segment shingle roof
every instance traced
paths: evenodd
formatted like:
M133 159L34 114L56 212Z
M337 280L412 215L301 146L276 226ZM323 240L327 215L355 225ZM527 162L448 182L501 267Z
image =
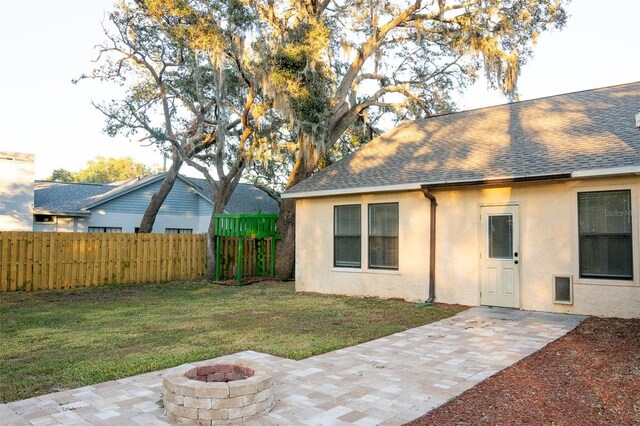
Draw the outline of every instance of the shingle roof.
M265 192L251 184L239 183L229 201L225 209L226 213L256 213L259 209L263 213L279 213L278 203ZM193 183L210 199L212 199L212 193L210 187L205 179L191 178L186 178Z
M34 195L34 209L37 211L46 211L58 213L88 213L82 210L88 200L101 195L114 189L116 186L109 184L97 184L67 183L43 181L36 181Z
M490 107L407 122L378 137L359 150L319 172L285 192L284 196L296 197L319 191L326 192L398 185L475 181L491 179L560 174L615 167L640 166L640 130L635 125L635 115L640 112L640 82L627 84Z
M135 189L163 178L164 174L160 174L108 184L94 184L35 181L34 202L34 211L43 212L74 214L88 214L90 208L97 205L127 193ZM227 213L251 213L260 210L264 213L278 213L278 204L263 191L252 185L240 183L237 187L226 208ZM205 180L180 176L186 181L197 187L208 199L212 199L210 187Z
M88 197L83 208L86 209L93 207L120 196L151 183L164 179L165 173L157 174L134 178L127 180L107 184L111 187L104 192Z

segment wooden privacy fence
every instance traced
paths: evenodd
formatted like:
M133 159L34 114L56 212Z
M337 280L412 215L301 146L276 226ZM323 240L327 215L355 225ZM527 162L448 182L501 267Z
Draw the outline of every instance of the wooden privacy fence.
M112 233L48 233L26 232L0 232L0 292L15 291L55 290L109 284L139 283L199 279L204 277L206 266L206 235L188 234L134 234Z

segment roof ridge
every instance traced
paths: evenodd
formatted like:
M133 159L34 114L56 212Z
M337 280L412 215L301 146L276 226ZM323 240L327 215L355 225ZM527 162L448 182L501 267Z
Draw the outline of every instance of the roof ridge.
M365 147L373 142L378 143L384 143L380 137L390 132L396 132L405 128L416 122L425 122L433 119L475 112L490 109L505 107L510 107L536 101L553 98L572 95L587 92L594 92L606 89L610 89L618 87L622 87L636 84L640 84L640 81L626 83L590 89L581 90L559 94L545 96L537 98L523 100L494 105L485 106L466 110L456 111L431 116L427 117L404 121L368 142ZM360 148L343 157L345 158L356 152L360 151Z
M547 99L572 95L588 92L593 92L638 84L640 84L640 81L636 81L625 83L589 89L585 89L562 93L544 96L528 99L480 107L445 113L431 116L420 119L416 119L407 121L401 124L409 123L416 121L429 120L434 118L466 113L495 108L506 107L510 107L515 105L519 105L531 102Z
M133 191L139 188L150 184L160 179L160 176L164 173L159 173L131 179L117 183L113 183L108 191L89 197L83 205L83 209L91 208Z
M640 140L634 118L638 111L640 96L640 81L561 94L403 122L321 171L284 192L285 197L298 193L337 191L358 188L396 187L400 185L460 181L476 181L508 176L554 175L586 170L600 170L624 167L640 167Z
M114 184L112 183L101 183L79 182L66 182L50 180L40 180L36 179L33 183L50 183L70 185L76 185L97 186L111 186Z

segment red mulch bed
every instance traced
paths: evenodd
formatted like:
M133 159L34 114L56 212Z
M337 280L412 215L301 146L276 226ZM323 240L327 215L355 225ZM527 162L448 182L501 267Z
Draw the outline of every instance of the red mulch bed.
M408 424L413 426L432 425L501 425L518 424L543 425L640 425L640 319L629 320L617 319L589 318L571 332L537 352L470 389L451 401Z

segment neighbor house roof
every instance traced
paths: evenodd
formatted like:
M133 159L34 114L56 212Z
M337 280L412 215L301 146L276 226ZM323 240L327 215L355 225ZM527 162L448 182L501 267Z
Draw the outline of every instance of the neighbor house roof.
M501 105L407 122L376 138L362 148L284 192L283 198L410 189L428 185L457 185L504 179L543 178L632 173L640 173L640 129L636 127L635 117L640 111L640 82L621 85Z
M45 181L36 181L34 195L34 213L39 214L53 214L75 216L86 216L92 214L90 209L140 188L163 179L166 173L164 173L108 184L69 183ZM278 204L263 191L250 184L239 183L224 211L228 213L251 213L260 210L265 213L278 213ZM179 175L180 179L195 189L198 194L210 203L212 199L212 192L206 180L186 177Z
M83 207L85 209L89 209L126 194L140 188L161 180L165 177L166 173L161 173L147 176L139 177L114 183L106 184L109 188L105 188L106 190L99 194L89 197Z
M89 211L83 209L89 200L101 195L114 189L116 185L105 184L65 183L61 182L41 181L36 181L34 195L34 212L38 214L48 213L53 214L69 215L73 216L78 215L90 215Z
M251 184L239 183L231 197L225 208L225 212L230 213L252 213L260 211L263 213L278 213L279 210L277 202L264 191ZM209 200L213 199L211 188L205 179L192 178L188 177L187 179L200 189L201 193Z

